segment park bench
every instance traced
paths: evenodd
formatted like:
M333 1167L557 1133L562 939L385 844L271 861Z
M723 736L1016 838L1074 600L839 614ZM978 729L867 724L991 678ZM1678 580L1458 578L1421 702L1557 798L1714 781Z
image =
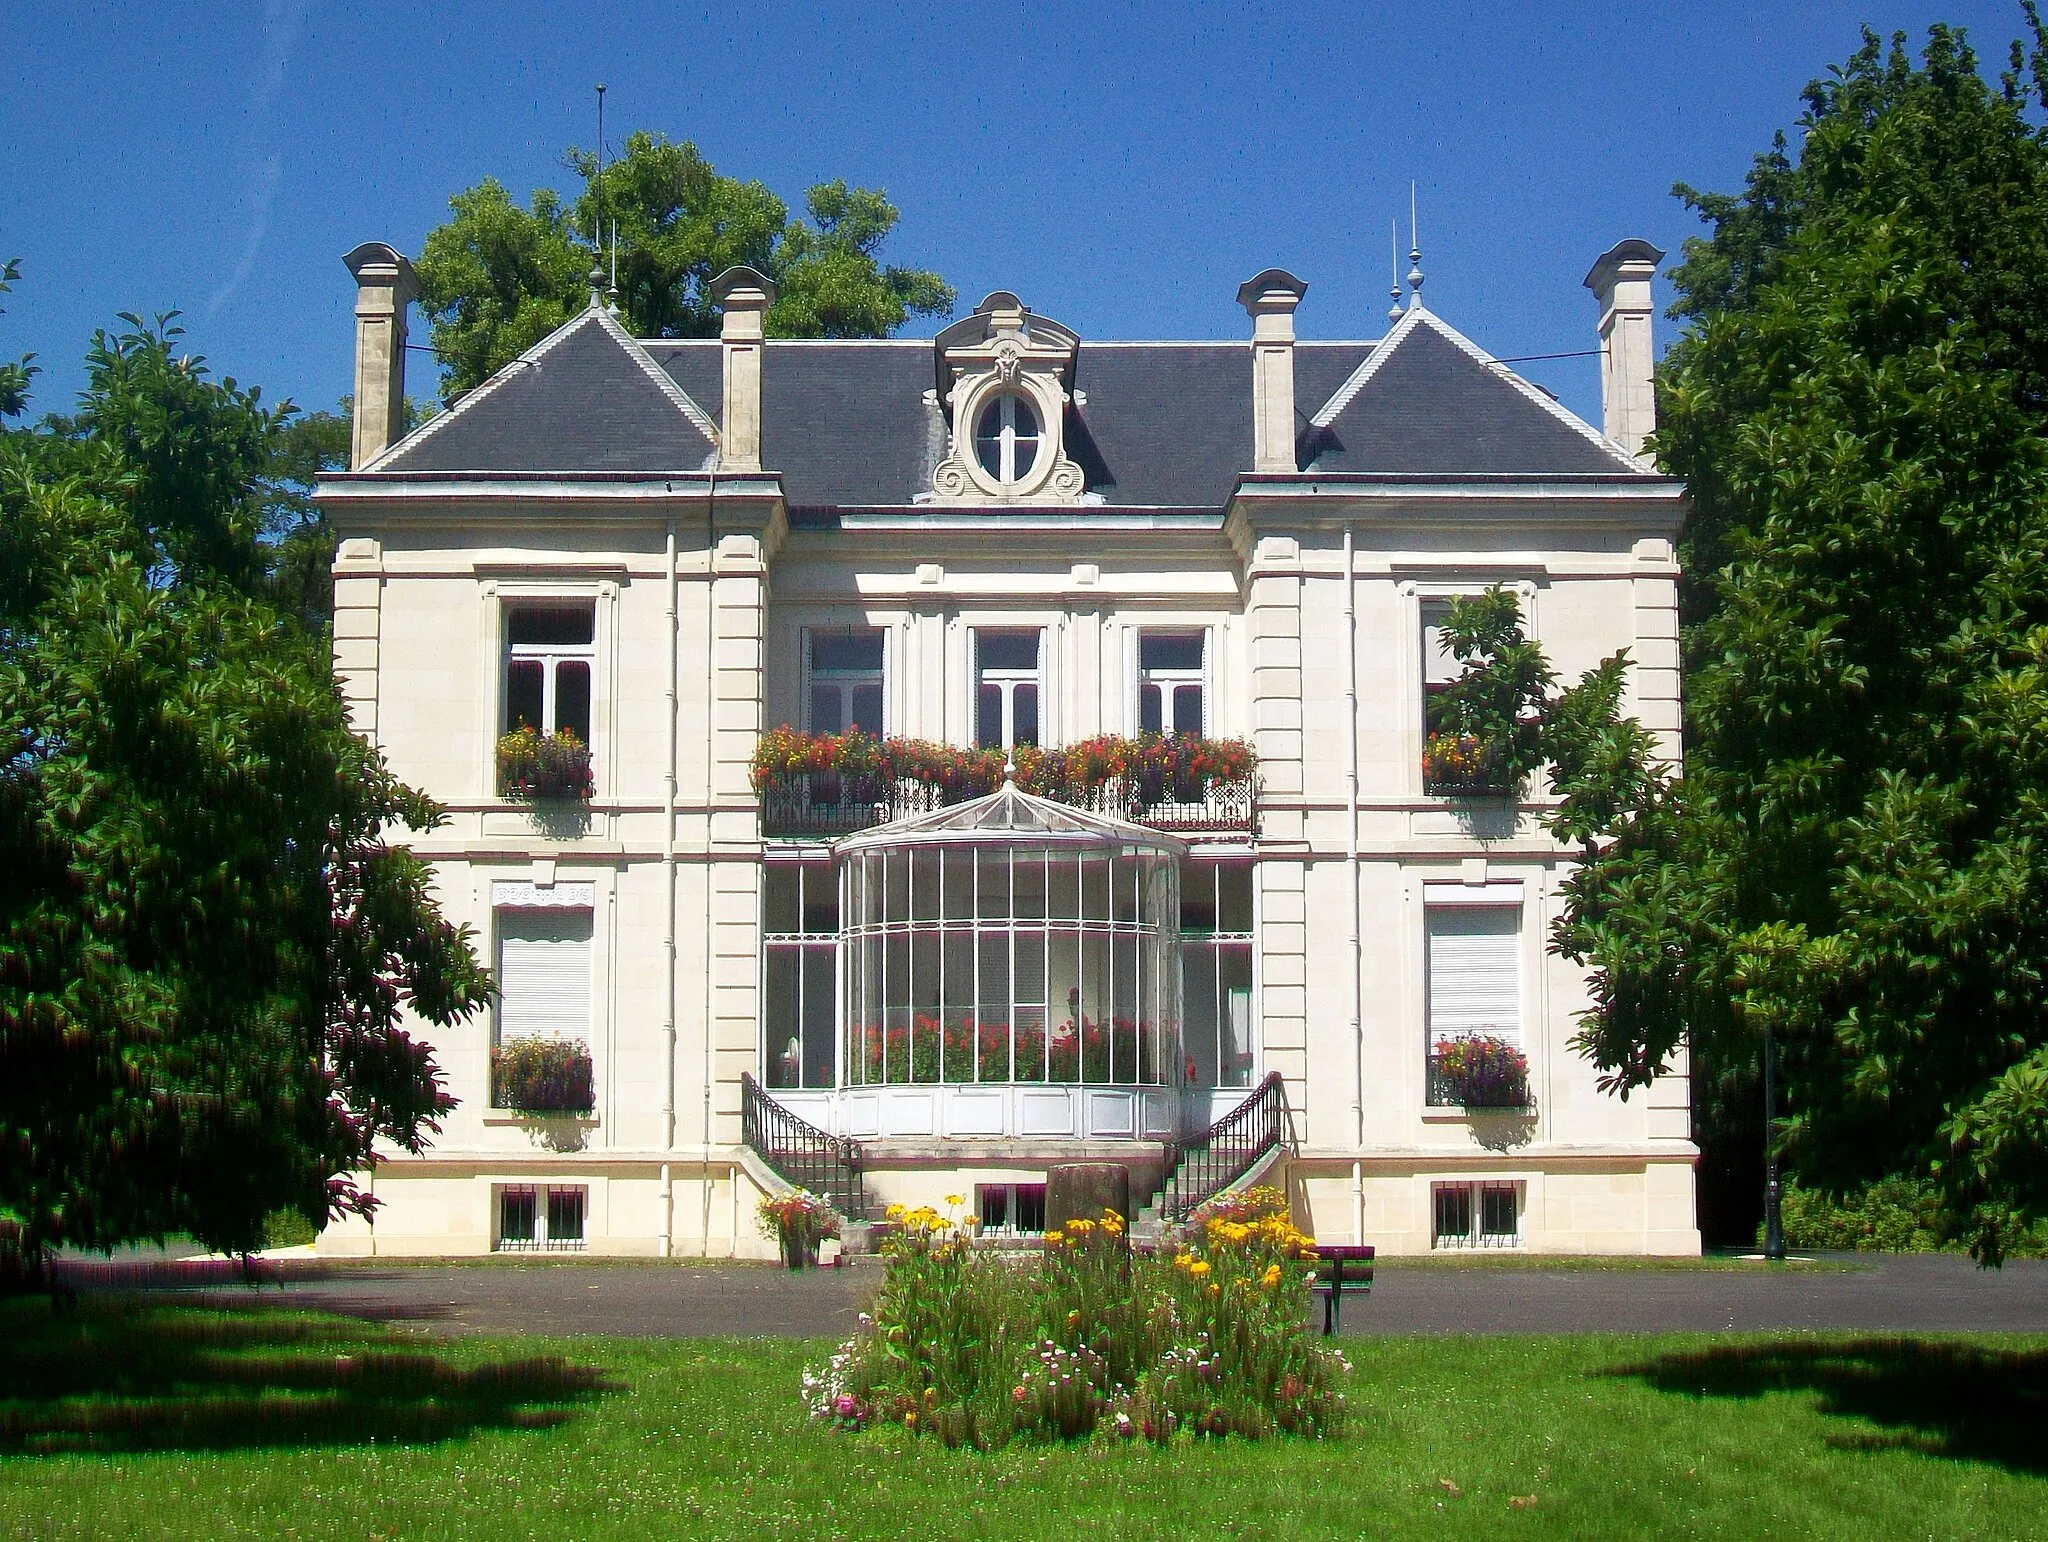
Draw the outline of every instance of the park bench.
M1375 1247L1371 1245L1317 1244L1316 1251L1319 1265L1313 1290L1324 1299L1323 1335L1328 1336L1334 1333L1341 1317L1341 1299L1346 1293L1368 1294L1373 1283Z

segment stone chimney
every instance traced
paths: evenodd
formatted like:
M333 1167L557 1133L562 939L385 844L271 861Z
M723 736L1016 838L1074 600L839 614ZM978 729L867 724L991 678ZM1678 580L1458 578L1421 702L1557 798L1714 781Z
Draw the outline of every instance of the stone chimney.
M1240 286L1236 299L1253 318L1252 383L1255 472L1293 472L1298 469L1295 452L1296 430L1293 355L1294 336L1293 315L1308 286L1285 270L1269 267Z
M1601 306L1599 327L1602 355L1603 432L1632 455L1640 455L1645 438L1656 428L1652 376L1655 359L1652 335L1652 278L1665 253L1644 240L1633 238L1620 242L1597 259L1585 280Z
M776 284L750 267L738 266L726 270L713 281L710 294L722 310L723 374L723 419L718 463L722 470L753 471L762 470L762 380L765 312L779 296Z
M385 243L365 242L342 258L358 284L353 407L353 434L350 469L361 469L403 435L407 307L419 294L412 267L407 258Z

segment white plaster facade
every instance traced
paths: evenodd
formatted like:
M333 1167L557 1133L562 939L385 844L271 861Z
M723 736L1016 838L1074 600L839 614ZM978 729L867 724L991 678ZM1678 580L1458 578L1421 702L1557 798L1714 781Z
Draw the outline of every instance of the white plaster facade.
M1623 1102L1569 1046L1586 990L1580 971L1545 950L1568 860L1536 825L1542 789L1518 812L1425 796L1421 773L1426 605L1507 583L1559 674L1569 679L1625 646L1634 662L1628 707L1678 755L1677 485L1631 463L1647 388L1647 275L1643 277L1625 448L1602 439L1414 305L1322 400L1296 382L1292 317L1302 286L1282 273L1246 286L1258 338L1237 346L1245 454L1215 506L1130 506L1076 484L1073 458L1013 497L956 474L960 441L927 458L925 495L819 513L792 497L777 448L803 442L805 424L779 423L774 368L808 349L946 362L948 343L763 344L763 287L747 275L726 344L698 344L725 385L720 411L700 409L657 344L641 349L595 310L398 446L371 445L319 495L338 531L334 658L356 722L402 778L445 804L448 824L412 843L433 864L440 904L494 962L505 915L562 904L590 914L588 1034L597 1093L590 1119L535 1121L488 1108L493 1013L429 1035L458 1106L424 1157L393 1157L374 1174L378 1222L336 1224L320 1244L331 1253L467 1253L496 1246L507 1186L582 1190L584 1244L593 1253L763 1256L753 1206L778 1180L741 1141L741 1074L762 1078L774 1048L763 1022L764 869L775 862L831 860L828 842L766 835L748 764L761 731L803 717L807 629L879 629L888 732L967 745L975 732L974 635L990 627L1039 630L1044 740L1135 730L1137 637L1160 627L1204 636L1207 732L1253 741L1261 759L1256 829L1190 837L1189 862L1250 862L1254 900L1250 1079L1280 1073L1294 1135L1278 1171L1315 1236L1419 1253L1439 1243L1435 1191L1448 1184L1507 1185L1516 1208L1510 1245L1549 1252L1697 1253L1686 1068ZM1423 332L1511 389L1530 433L1569 432L1604 460L1587 471L1341 470L1314 456L1315 436L1369 401L1373 376ZM1428 1106L1426 913L1476 901L1518 914L1519 1013L1534 1108L1522 1115ZM584 814L535 809L497 796L492 751L505 722L506 616L534 601L590 607L592 797ZM1064 1154L1145 1156L1131 1136L1090 1137L1082 1092L1066 1135L1026 1135L1010 1110L1005 1136L955 1136L943 1089L900 1089L913 1133L869 1140L868 1187L877 1205L1037 1180ZM569 382L572 349L604 347L640 370L676 414L671 461L607 470L559 420ZM1041 321L1013 363L1050 420L1092 412L1088 343ZM495 412L529 436L504 466L473 450L437 467L423 447L460 441ZM1013 297L996 296L959 367L997 369ZM824 1089L785 1099L812 1121L855 1134L847 1095ZM1166 1089L1195 1125L1244 1093ZM391 350L369 347L360 369L393 370ZM940 392L903 410L944 421Z

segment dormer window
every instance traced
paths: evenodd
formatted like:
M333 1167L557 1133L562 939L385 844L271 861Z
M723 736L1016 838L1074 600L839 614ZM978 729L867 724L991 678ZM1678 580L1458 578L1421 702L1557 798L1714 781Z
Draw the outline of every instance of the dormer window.
M1100 502L1086 488L1086 475L1062 442L1068 404L1076 400L1073 388L1078 339L1059 323L1031 313L1015 295L1001 291L988 296L972 315L944 329L934 341L935 389L929 399L946 413L948 431L947 451L932 471L932 500L987 504Z
M1036 464L1040 443L1040 422L1034 407L1020 394L1007 392L989 401L981 411L975 437L977 457L983 470L1005 488L1027 480Z

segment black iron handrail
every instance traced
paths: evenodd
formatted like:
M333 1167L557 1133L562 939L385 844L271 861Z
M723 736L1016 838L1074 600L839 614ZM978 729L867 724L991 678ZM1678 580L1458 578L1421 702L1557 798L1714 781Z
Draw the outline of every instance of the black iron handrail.
M784 1180L829 1201L848 1221L868 1220L860 1146L851 1139L833 1136L802 1119L769 1097L750 1074L742 1072L742 1132L745 1143Z
M1279 1146L1284 1136L1286 1107L1283 1078L1272 1071L1242 1103L1180 1148L1160 1201L1160 1213L1168 1222L1179 1223L1204 1203L1243 1178L1269 1152Z

